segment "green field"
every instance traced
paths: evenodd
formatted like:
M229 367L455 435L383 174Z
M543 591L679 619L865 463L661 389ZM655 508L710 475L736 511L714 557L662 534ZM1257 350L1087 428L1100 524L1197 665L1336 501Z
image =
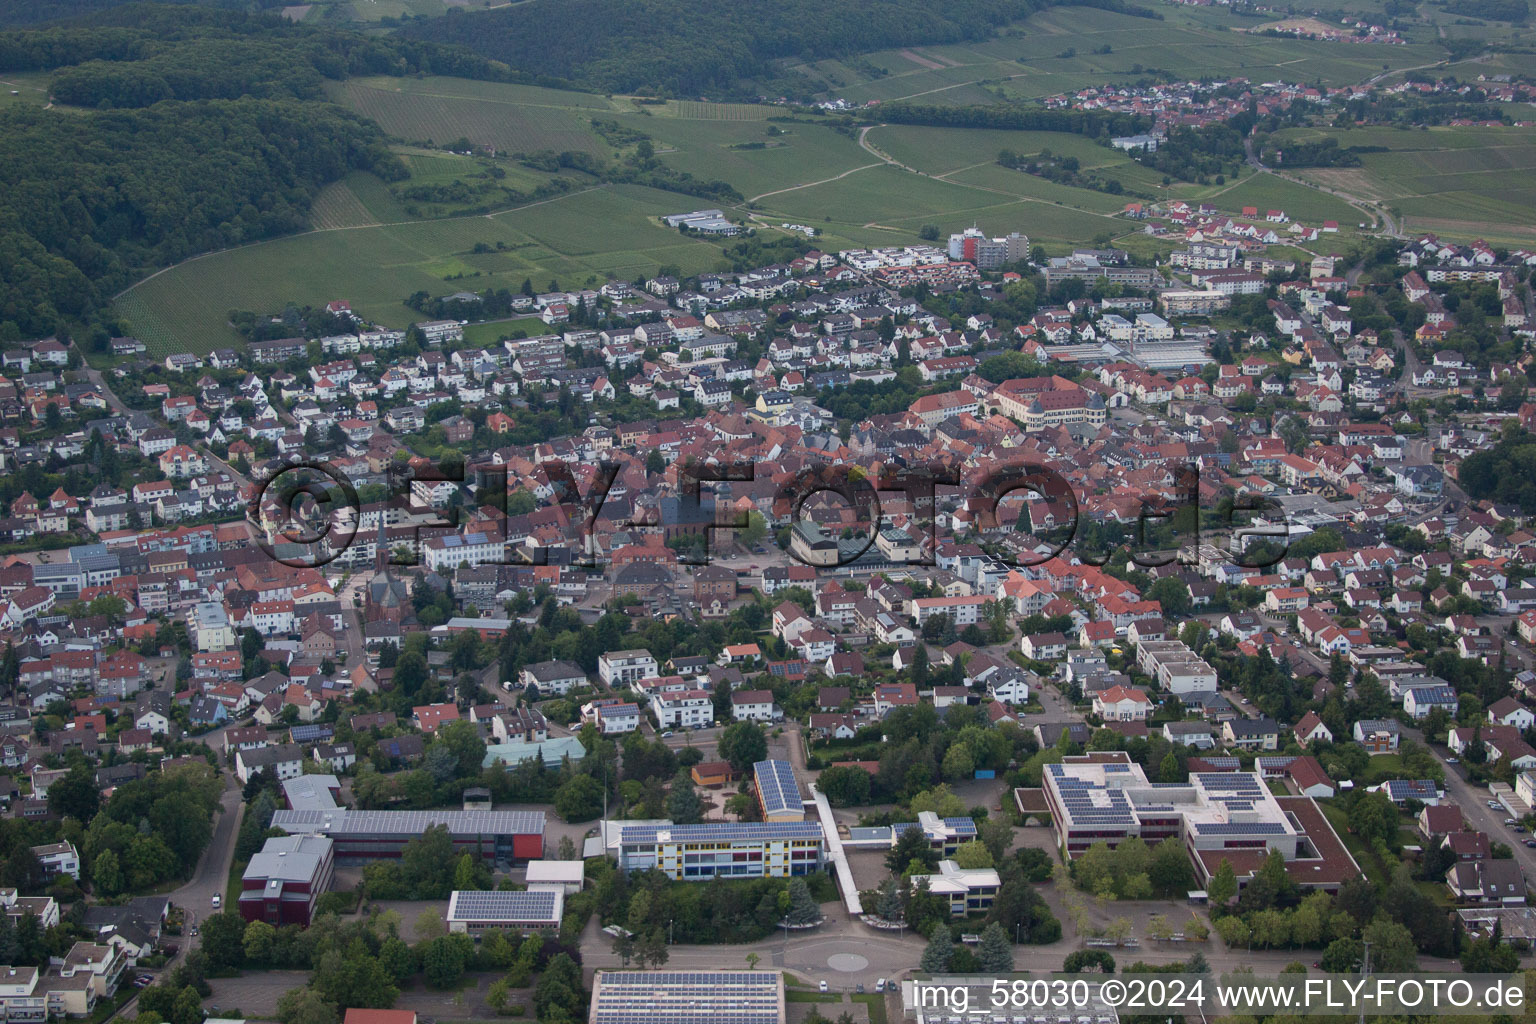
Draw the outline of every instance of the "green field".
M0 79L0 107L13 104L20 104L42 106L48 102L48 83L51 76L47 73L7 72Z
M407 142L446 145L464 137L476 145L504 152L577 151L605 154L611 150L591 129L590 118L611 112L613 104L599 96L534 87L446 78L414 79L372 78L347 80L332 91L340 102L377 121L386 132Z
M183 350L206 351L238 340L226 321L229 309L270 310L290 301L304 306L346 298L361 315L397 327L420 318L401 301L419 289L439 294L456 288L517 287L530 277L542 288L553 277L568 286L655 273L660 264L676 264L691 274L714 267L721 256L716 245L686 238L658 224L654 217L686 207L677 195L629 186L603 186L494 215L315 231L194 259L138 284L118 299L118 310L156 355ZM478 243L489 251L472 252Z
M1184 78L1246 77L1257 82L1282 75L1289 80L1339 85L1358 82L1384 69L1434 64L1446 53L1426 30L1423 42L1397 46L1361 45L1269 37L1236 31L1262 22L1232 15L1223 7L1194 8L1159 4L1162 22L1090 8L1070 7L1045 10L987 41L877 52L863 58L888 72L874 79L845 64L826 61L789 65L829 95L857 102L899 99L958 104L996 101L1000 94L1012 98L1035 98L1116 81L1134 81L1151 68L1165 68Z
M1456 238L1486 237L1490 240L1529 245L1536 240L1536 228L1529 213L1536 202L1536 128L1449 127L1417 130L1382 127L1345 130L1294 129L1282 134L1281 138L1314 139L1325 135L1338 138L1340 146L1384 146L1389 152L1363 153L1358 168L1300 169L1294 172L1302 178L1370 200L1383 201L1404 218L1406 233L1432 231Z
M586 152L607 159L626 156L592 126L597 118L650 137L657 160L701 179L729 181L746 199L731 213L770 233L787 224L812 225L824 249L912 242L927 224L946 234L975 223L992 233L1020 230L1050 250L1114 237L1147 254L1167 251L1117 215L1130 198L1208 200L1223 209L1280 207L1305 224L1333 218L1348 232L1366 216L1335 195L1269 174L1248 175L1219 185L1170 184L1122 154L1075 135L881 125L867 132L867 147L841 121L758 104L669 99L663 103L528 86L434 77L406 78L351 79L330 86L333 99L377 121L392 138L411 180L392 187L367 173L354 173L324 190L312 206L309 233L192 260L131 288L117 304L133 330L157 351L206 350L236 340L226 321L229 309L266 310L345 298L364 316L395 326L417 318L401 301L412 292L521 286L523 280L572 284L650 273L668 263L693 273L721 264L720 244L685 237L659 226L656 216L720 203L632 186L602 186L571 170L572 193L518 208L470 215L489 193L411 196L404 189L484 183L493 168L499 183L526 195L550 177L508 157L543 150ZM1179 75L1342 83L1436 62L1444 53L1417 24L1408 46L1388 47L1269 38L1232 31L1255 23L1220 9L1159 5L1162 21L1079 7L1049 10L977 43L912 48L786 66L851 103L909 98L927 103L990 103L1137 79L1160 67ZM1529 130L1487 147L1488 137L1452 132L1401 134L1358 169L1306 172L1307 181L1400 208L1414 226L1521 223L1536 193L1524 184L1536 161ZM1082 172L1121 182L1123 196L1053 182L996 164L1002 149L1076 157ZM445 0L320 0L305 21L437 13ZM497 152L494 162L444 151L460 139ZM43 76L21 76L19 102L42 98ZM1362 130L1348 141L1374 140Z

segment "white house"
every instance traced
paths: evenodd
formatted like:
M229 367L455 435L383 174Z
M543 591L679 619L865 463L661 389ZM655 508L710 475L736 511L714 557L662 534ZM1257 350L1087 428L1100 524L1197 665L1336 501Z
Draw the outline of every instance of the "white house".
M682 690L654 693L651 699L651 705L660 727L664 729L677 728L704 728L714 723L714 706L708 692L701 690Z
M738 690L731 693L732 705L732 715L735 720L770 721L783 717L782 710L774 704L772 690Z
M1102 691L1094 697L1093 710L1105 721L1145 721L1150 711L1151 702L1146 693L1141 690L1117 685Z

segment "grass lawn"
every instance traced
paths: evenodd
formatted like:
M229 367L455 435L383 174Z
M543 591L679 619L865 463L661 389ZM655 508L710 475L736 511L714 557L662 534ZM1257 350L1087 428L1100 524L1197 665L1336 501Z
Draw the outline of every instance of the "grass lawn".
M853 1001L866 1004L868 1008L870 1024L886 1024L885 996L881 993L856 993L851 996Z
M1318 801L1318 805L1341 840L1369 879L1375 881L1389 879L1396 865L1387 865L1376 855L1375 851L1347 828L1347 816L1342 808L1334 806L1331 800Z
M785 995L786 1001L791 1002L816 1003L835 1003L842 1002L842 997L840 993L823 993L814 990L792 989L787 988Z

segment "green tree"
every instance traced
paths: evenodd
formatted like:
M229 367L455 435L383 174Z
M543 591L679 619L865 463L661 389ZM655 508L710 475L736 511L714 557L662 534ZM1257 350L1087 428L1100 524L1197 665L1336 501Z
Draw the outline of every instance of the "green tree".
M458 859L455 866L454 883L454 888L458 890L476 890L481 888L479 873L477 867L476 859L470 853L464 853Z
M812 897L806 880L802 877L795 877L790 880L787 889L789 904L787 914L787 921L793 925L808 925L818 922L822 917L820 907Z
M936 866L937 860L921 828L914 825L904 830L886 856L885 862L888 869L894 874L901 874L912 861L917 860L929 867Z
M246 923L236 912L227 910L221 913L212 915L205 919L200 926L200 949L207 957L210 967L214 969L238 968L242 964L244 956L244 935Z
M677 824L695 824L702 820L703 804L694 786L690 775L685 769L678 772L673 781L666 803L668 816Z
M847 765L835 766L824 769L817 781L817 788L825 795L832 806L840 808L864 804L869 801L871 786L871 776L862 768Z
M279 998L277 1005L277 1015L281 1024L338 1024L338 1011L335 1005L327 1002L311 987L305 986L290 990Z
M767 752L766 738L757 723L744 721L731 724L724 729L717 744L718 753L721 758L731 764L737 772L745 774L753 764L766 758Z
M255 920L246 924L242 943L244 958L247 963L257 965L267 965L271 963L277 929L265 921Z
M982 842L974 840L958 845L954 858L958 866L965 869L982 869L994 867L994 861L991 853Z
M947 970L954 954L954 946L949 927L940 923L930 934L928 943L919 960L919 970L932 974L942 973Z
M100 806L100 792L92 770L83 762L72 767L66 774L49 785L47 797L50 812L63 817L71 817L83 823L88 823L94 818Z
M981 933L980 941L976 953L977 964L980 970L988 974L996 975L1011 972L1014 968L1013 954L1009 938L999 923L994 921L986 926Z
M1216 871L1211 877L1207 885L1207 893L1210 904L1216 908L1225 908L1237 894L1237 883L1234 868L1224 857L1220 862Z
M600 815L602 807L603 793L601 784L589 775L578 773L561 785L555 795L555 810L568 822L590 821Z
M468 959L461 935L445 935L433 939L426 943L421 952L422 976L429 986L438 989L446 989L454 987L462 976ZM472 939L468 955L473 953Z
M92 878L94 887L99 895L110 897L122 892L125 886L123 875L116 852L108 848L97 856L92 866Z

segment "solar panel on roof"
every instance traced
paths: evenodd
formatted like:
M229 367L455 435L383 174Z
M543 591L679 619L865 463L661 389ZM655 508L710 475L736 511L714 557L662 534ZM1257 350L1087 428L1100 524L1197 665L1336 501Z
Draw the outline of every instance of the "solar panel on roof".
M779 813L802 810L804 805L792 765L788 761L770 759L758 762L754 766L755 780L760 798L767 813Z

